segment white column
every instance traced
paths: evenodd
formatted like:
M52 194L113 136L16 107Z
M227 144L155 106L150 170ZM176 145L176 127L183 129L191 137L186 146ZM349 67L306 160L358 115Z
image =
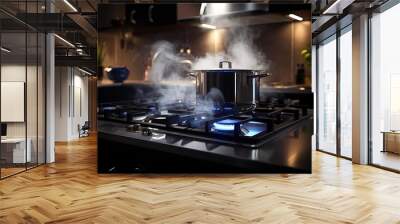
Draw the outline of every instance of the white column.
M353 52L352 61L353 66L352 67L353 71L352 88L353 99L352 104L352 148L353 146L352 154L353 162L360 164L368 164L368 15L361 15L361 16L353 19L352 30L352 48Z
M55 131L55 57L54 50L55 46L54 39L54 34L47 34L46 39L46 57L47 62L46 73L46 87L47 85L46 98L47 103L46 110L46 141L47 145L46 152L46 163L50 163L55 161L54 135Z
M55 162L55 147L54 143L55 127L55 45L54 34L50 33L46 35L46 163L50 163ZM54 11L54 7L51 1L46 1L47 12L51 12Z

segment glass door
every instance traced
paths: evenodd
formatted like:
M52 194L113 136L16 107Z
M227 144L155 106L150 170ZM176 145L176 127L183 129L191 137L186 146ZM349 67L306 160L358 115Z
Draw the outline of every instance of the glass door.
M337 57L336 34L319 45L317 51L317 81L317 105L318 109L317 128L317 149L323 151L334 154L336 154L337 148L337 109L336 105L337 97L337 64L336 66Z

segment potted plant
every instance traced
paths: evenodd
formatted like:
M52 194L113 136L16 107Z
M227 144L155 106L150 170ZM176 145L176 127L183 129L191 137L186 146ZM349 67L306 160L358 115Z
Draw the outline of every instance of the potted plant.
M102 42L97 44L97 74L98 80L102 80L103 79L104 69L103 63L104 57L104 43Z
M311 65L311 54L309 50L308 49L304 49L301 51L301 55L303 56L305 64L298 64L297 66L296 83L297 84L302 85L306 84L305 69L305 67L306 65L308 69Z

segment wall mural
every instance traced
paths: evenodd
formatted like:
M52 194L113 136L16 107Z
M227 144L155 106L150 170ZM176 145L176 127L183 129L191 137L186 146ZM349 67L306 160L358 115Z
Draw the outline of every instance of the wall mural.
M100 73L98 87L98 173L127 172L143 173L150 172L204 172L311 173L311 136L313 132L312 112L313 99L310 87L311 11L310 4L296 5L284 10L276 5L249 3L206 3L200 4L135 4L119 5L105 4L99 5L98 43L98 65Z

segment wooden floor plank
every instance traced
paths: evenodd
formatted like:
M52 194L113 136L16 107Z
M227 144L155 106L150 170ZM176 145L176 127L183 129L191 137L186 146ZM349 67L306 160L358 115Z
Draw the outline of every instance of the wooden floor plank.
M78 141L56 144L56 163L40 167L0 181L0 223L400 223L400 175L368 166L355 165L348 161L318 152L313 152L313 175L303 175L257 174L252 175L234 174L181 174L169 175L145 174L127 174L99 175L96 171L96 137L92 136Z

